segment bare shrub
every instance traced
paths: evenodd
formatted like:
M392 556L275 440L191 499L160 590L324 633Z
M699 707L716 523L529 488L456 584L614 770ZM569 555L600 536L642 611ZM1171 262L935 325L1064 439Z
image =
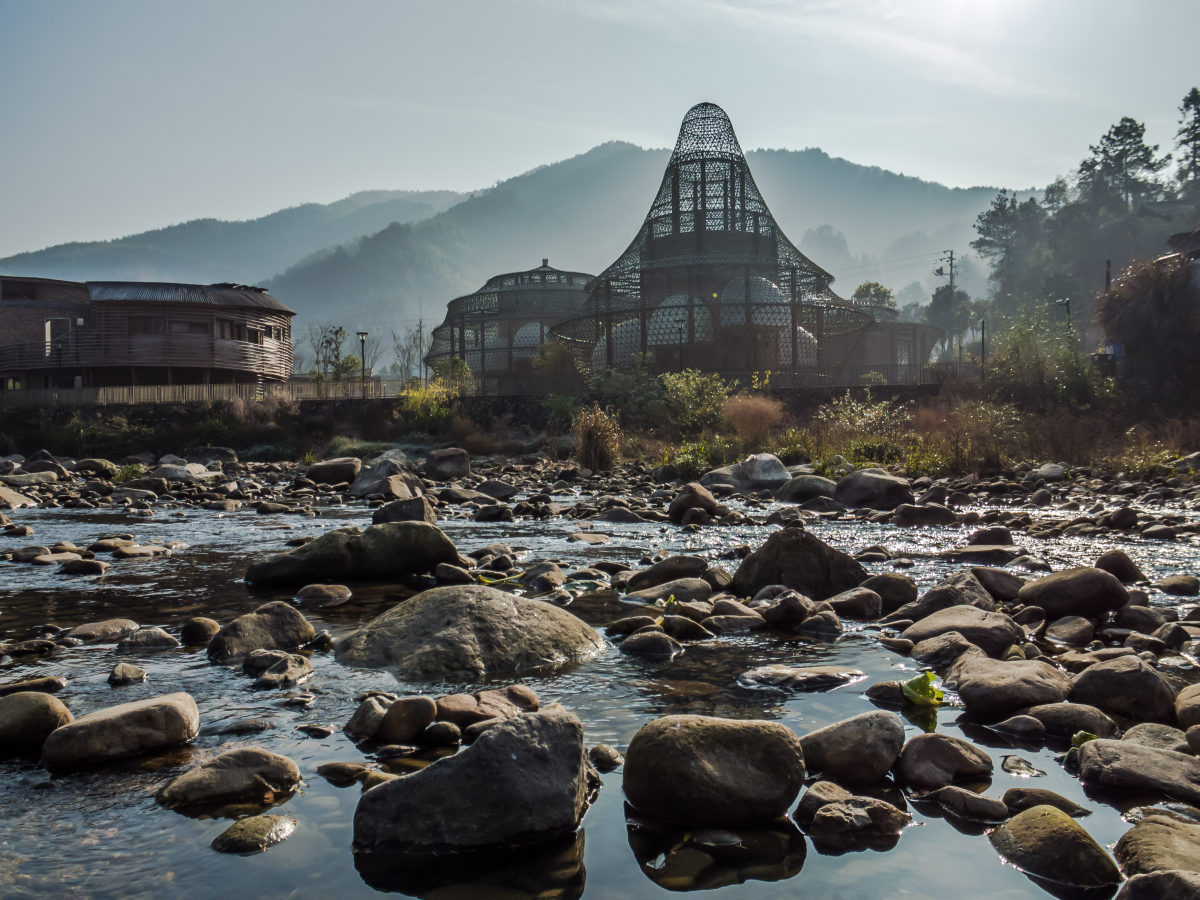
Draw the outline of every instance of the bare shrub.
M591 407L580 410L575 416L572 422L572 434L574 438L576 459L587 468L595 470L610 469L619 452L622 439L622 435L616 414L593 403Z
M783 405L779 400L761 395L740 394L726 399L722 407L722 417L733 429L745 448L761 448L767 441L773 428L783 419Z

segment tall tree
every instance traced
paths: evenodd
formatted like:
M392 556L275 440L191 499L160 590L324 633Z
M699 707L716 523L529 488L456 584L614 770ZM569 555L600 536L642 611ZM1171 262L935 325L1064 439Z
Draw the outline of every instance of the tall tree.
M1190 193L1189 189L1200 190L1200 88L1193 87L1183 99L1180 108L1180 126L1176 135L1176 146L1179 158L1178 180L1184 191Z
M1145 126L1129 117L1124 117L1104 134L1098 144L1088 147L1092 155L1081 163L1078 173L1081 193L1102 208L1114 200L1126 209L1161 195L1162 187L1157 175L1169 162L1170 156L1158 157L1158 145L1149 146L1145 140Z
M971 244L972 248L990 262L992 287L997 306L1001 312L1010 314L1032 299L1031 294L1035 291L1031 278L1031 259L1042 237L1046 214L1035 198L1019 201L1014 193L1002 191L993 199L992 205L978 216L974 227L978 236Z
M966 292L957 288L952 291L948 284L938 287L934 292L926 316L928 323L943 330L942 347L948 351L954 337L960 339L969 322L968 313L970 298Z
M852 302L861 305L896 309L896 304L892 290L875 281L863 281L855 290L851 298Z

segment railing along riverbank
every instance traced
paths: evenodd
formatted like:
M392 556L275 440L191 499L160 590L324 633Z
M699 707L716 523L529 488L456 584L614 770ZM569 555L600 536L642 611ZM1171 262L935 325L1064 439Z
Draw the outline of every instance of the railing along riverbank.
M400 379L367 378L332 382L295 381L254 384L143 385L103 387L0 390L0 408L22 408L192 403L231 401L285 401L383 399L399 397L411 382ZM771 390L822 390L869 387L889 388L915 386L935 386L949 382L977 382L980 377L979 365L971 363L951 363L921 366L858 366L823 372L771 373L769 382ZM576 382L543 377L523 380L508 378L502 382L488 378L464 379L458 387L462 396L542 396L548 393L579 395L589 392ZM736 375L723 374L730 381L739 380Z

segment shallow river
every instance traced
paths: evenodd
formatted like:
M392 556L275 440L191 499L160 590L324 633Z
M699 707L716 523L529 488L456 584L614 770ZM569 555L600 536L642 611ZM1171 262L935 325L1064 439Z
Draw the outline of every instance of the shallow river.
M71 684L59 695L77 716L104 706L181 690L194 695L200 708L202 733L192 746L170 755L99 771L54 777L33 763L0 762L0 896L355 897L390 889L427 897L652 897L668 893L651 878L662 873L665 858L627 826L619 771L607 775L577 839L527 859L509 856L493 869L443 872L416 880L401 873L359 873L351 849L352 819L360 788L336 788L314 772L321 763L367 759L339 729L355 710L355 695L370 689L435 695L483 686L463 683L398 683L389 673L342 668L328 653L314 656L315 677L303 687L317 698L304 708L283 706L278 692L255 692L239 669L210 665L202 652L171 651L129 658L149 671L146 683L111 689L105 678L119 657L112 644L68 649L51 660L0 669L0 682L38 675L66 675ZM581 717L589 744L608 742L624 750L642 723L661 714L684 713L780 720L799 734L873 708L861 691L873 682L904 677L916 665L878 645L875 629L854 627L835 642L759 635L694 644L670 663L645 662L615 651L553 677L526 679L545 702L559 701ZM205 615L223 622L281 594L251 593L240 580L250 558L284 548L287 539L369 521L363 505L329 508L320 518L159 510L148 520L113 511L37 510L12 513L13 520L36 528L33 538L1 538L15 546L67 539L84 546L106 533L131 532L140 540L184 540L190 547L164 559L119 562L101 579L67 578L50 569L0 562L0 639L24 639L40 623L71 625L119 616L174 631L190 616ZM909 805L916 824L903 832L895 849L822 856L800 835L786 865L756 867L753 879L717 890L722 897L932 898L1049 896L995 853L980 829L948 822L938 814ZM254 743L295 759L306 779L300 791L278 809L300 822L292 838L262 854L244 857L216 853L208 845L230 821L190 818L156 805L153 792L192 762L239 743ZM712 528L693 535L656 524L597 526L613 539L602 547L565 541L579 524L561 519L486 525L456 519L441 524L462 551L502 540L539 560L556 559L573 568L601 558L636 564L642 556L662 549L717 557L738 543L757 547L775 526ZM967 725L967 735L990 752L996 765L989 796L1019 785L1048 787L1094 811L1082 823L1098 842L1110 846L1130 827L1110 798L1090 798L1047 748L1016 747ZM822 520L809 529L848 553L879 543L916 564L908 571L924 590L958 566L931 558L937 550L961 543L973 528L902 529L890 526ZM1194 537L1171 543L1077 537L1046 542L1016 536L1017 542L1055 567L1089 563L1112 545L1125 549L1150 577L1200 572L1200 547ZM830 692L798 695L739 688L735 678L746 669L773 662L852 665L867 672L867 681ZM359 589L350 604L323 611L304 610L315 627L342 636L387 607L396 589ZM266 719L272 727L249 737L218 736L216 727L247 718ZM1047 774L1030 779L1008 774L1000 766L1008 754L1018 754ZM936 730L962 736L956 708L937 710ZM305 723L339 726L332 736L318 740L296 729ZM891 571L891 563L869 563L872 572ZM930 722L907 722L911 736ZM1153 604L1178 602L1154 592ZM582 853L582 872L568 863Z

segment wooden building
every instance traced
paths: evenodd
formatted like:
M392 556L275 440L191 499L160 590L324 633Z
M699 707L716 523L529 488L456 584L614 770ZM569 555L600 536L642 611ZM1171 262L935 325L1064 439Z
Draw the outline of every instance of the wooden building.
M261 288L229 284L202 285L138 282L72 282L49 279L0 276L0 375L6 389L82 388L133 385L238 384L288 380L293 370L291 318L296 314Z

